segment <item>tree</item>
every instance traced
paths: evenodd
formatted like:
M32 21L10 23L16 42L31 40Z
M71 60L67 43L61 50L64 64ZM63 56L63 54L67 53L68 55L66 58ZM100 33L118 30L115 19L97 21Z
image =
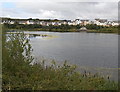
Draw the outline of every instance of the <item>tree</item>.
M2 62L3 80L2 84L3 90L8 90L12 89L12 86L18 86L18 85L20 86L23 81L22 77L24 76L24 77L28 75L30 73L25 70L28 70L29 72L29 66L33 60L33 57L31 55L32 49L30 44L29 43L29 39L26 38L25 34L20 32L16 34L6 34L4 27L3 30L4 28L3 35L3 39L2 44L3 42L2 46L3 44L2 53L2 57L3 55L2 60L3 60ZM28 78L24 79L25 80Z

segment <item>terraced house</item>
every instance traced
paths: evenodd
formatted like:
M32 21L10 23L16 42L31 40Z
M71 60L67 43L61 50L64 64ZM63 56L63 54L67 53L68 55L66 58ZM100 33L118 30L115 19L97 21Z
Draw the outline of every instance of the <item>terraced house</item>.
M38 24L44 26L50 26L51 25L58 26L63 24L64 25L81 25L86 26L88 24L94 24L102 26L118 26L119 25L118 21L109 21L106 19L96 19L92 21L88 20L89 19L85 19L79 20L81 19L69 20L63 20L51 19L53 20L48 19L44 20L46 19L42 20L44 19L31 19L33 18L25 19L17 19L5 18L1 18L0 24L8 23L9 24L16 24L14 23L23 24Z

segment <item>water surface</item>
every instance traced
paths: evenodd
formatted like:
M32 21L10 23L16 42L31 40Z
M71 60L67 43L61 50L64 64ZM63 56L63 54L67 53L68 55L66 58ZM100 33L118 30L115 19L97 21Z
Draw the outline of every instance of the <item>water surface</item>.
M99 71L104 74L112 76L117 77L118 59L118 35L114 34L95 33L77 33L71 32L67 33L51 32L34 32L36 31L30 33L37 34L41 34L52 35L53 37L47 39L46 37L42 37L38 36L31 38L31 42L33 49L33 54L38 60L42 58L40 57L43 57L48 60L50 60L55 59L58 63L59 64L66 60L71 64L74 64L80 67L77 68L85 68L89 71L93 70L95 71Z

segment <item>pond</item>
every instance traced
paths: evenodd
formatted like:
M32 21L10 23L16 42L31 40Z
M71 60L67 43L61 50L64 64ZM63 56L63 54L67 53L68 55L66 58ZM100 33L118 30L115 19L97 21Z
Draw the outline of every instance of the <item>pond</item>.
M32 44L33 52L34 57L36 57L39 63L39 60L45 59L48 64L52 59L56 60L58 64L60 64L64 62L66 59L68 62L68 64L74 64L78 66L78 70L80 69L83 73L85 69L87 72L92 72L94 73L99 72L101 76L110 76L111 79L117 80L118 74L117 76L118 64L118 36L117 34L113 34L95 33L75 32L59 33L61 32L48 32L40 31L42 32L33 31L31 32L24 32L27 33L36 34L47 35L45 36L39 36L37 35L33 37L30 37L30 43Z

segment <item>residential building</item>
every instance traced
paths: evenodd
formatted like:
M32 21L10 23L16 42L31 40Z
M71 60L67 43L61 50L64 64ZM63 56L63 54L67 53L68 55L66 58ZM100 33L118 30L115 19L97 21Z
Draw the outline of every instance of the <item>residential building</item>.
M118 21L113 21L112 24L112 26L118 26L119 25Z
M78 25L82 23L80 19L76 19L75 22L76 25Z
M107 19L95 19L94 24L102 26L106 26L107 24Z
M17 22L20 24L27 24L27 21L25 20L21 20Z
M81 20L80 26L81 25L85 25L89 24L89 20Z
M33 20L28 20L27 19L26 24L35 24Z
M0 18L1 20L0 19L0 24L8 23L9 24L16 24L14 23L23 24L37 24L45 26L55 25L54 26L64 25L68 24L69 25L83 25L84 26L88 24L94 24L102 26L118 26L119 25L118 21L109 21L106 19L99 19L99 18L92 21L86 20L84 20L76 19L72 21L73 20L63 20L53 19L55 20L47 19L40 19L42 20L38 19L31 19L33 18L25 19L18 19L4 18Z

